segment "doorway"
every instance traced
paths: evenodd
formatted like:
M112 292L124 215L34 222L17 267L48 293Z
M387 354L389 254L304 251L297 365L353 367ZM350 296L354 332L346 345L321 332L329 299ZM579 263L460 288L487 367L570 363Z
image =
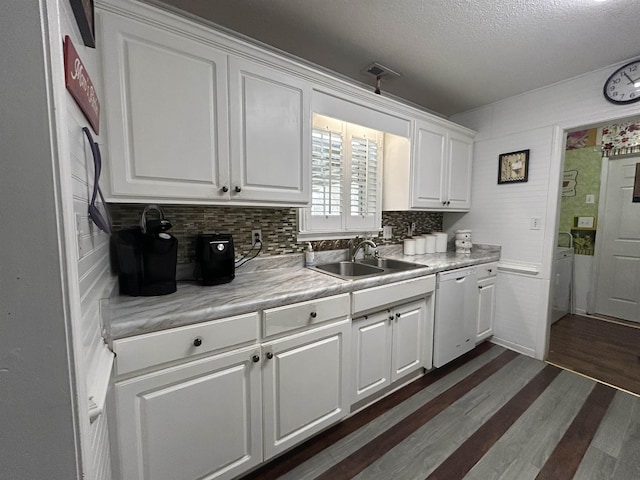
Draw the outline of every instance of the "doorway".
M585 144L577 144L578 151L565 150L563 158L563 177L562 200L559 205L559 232L566 232L570 235L558 234L558 246L571 239L575 258L573 282L573 310L550 327L548 361L562 367L640 394L640 383L628 383L629 378L615 377L621 372L626 372L635 382L640 382L640 259L640 203L632 203L636 163L640 163L640 157L638 153L603 158L601 146L603 125L590 128L597 130L597 141ZM567 133L567 147L581 135L574 131ZM622 123L629 120L619 120L609 124Z

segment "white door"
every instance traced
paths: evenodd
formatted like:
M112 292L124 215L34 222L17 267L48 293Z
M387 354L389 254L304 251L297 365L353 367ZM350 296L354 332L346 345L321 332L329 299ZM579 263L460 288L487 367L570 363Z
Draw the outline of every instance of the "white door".
M609 160L605 202L605 212L601 231L602 237L595 240L600 243L597 288L596 313L607 315L640 323L640 203L632 203L632 196L634 184L636 164L640 162L640 157Z
M391 370L391 380L392 382L424 366L425 347L426 305L425 300L401 306L394 309L394 318L392 322L393 338Z
M493 334L493 328L495 313L496 283L496 277L490 277L478 281L478 302L477 329L476 344L489 337Z
M224 192L228 179L227 55L199 42L168 30L102 12L101 23L106 114L108 130L109 170L112 196L129 198L228 199L228 193Z
M391 322L395 318L390 310L354 320L352 328L352 404L376 392L390 384L392 336Z
M470 210L470 200L473 146L473 140L470 136L451 131L448 136L449 148L448 185L446 203L447 208L453 210Z
M264 449L265 461L343 418L349 412L348 377L350 334L351 325L349 319L264 344L263 383Z
M445 207L446 200L443 204L442 192L445 187L446 173L447 130L437 125L432 125L425 122L416 122L413 143L413 160L411 164L411 175L412 179L411 190L411 206L415 208L434 208L441 209Z
M260 365L257 347L249 347L229 353L202 359L119 382L115 386L117 425L117 438L120 462L120 478L128 480L162 480L231 479L262 461Z
M230 88L231 150L231 199L238 201L258 201L262 204L275 203L307 205L310 201L311 123L310 103L311 99L311 88L309 83L294 76L244 59L229 57Z

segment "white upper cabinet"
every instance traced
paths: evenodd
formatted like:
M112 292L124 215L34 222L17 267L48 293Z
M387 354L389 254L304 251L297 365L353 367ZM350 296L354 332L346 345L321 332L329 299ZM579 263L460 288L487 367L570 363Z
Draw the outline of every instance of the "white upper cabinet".
M227 56L210 47L180 35L119 16L103 13L101 19L104 84L106 97L105 108L108 132L108 151L104 163L110 175L110 198L144 198L160 200L164 198L213 199L225 197L221 187L228 184L227 97Z
M229 61L230 88L231 150L231 176L232 196L239 199L259 201L265 199L278 202L306 204L309 200L311 143L310 84L293 76L248 60L231 57Z
M149 9L150 19L129 18L126 13L99 12L106 102L108 153L105 157L105 166L109 173L108 198L113 201L141 200L145 201L199 203L233 203L239 205L306 206L310 199L311 84L280 69L244 59L234 53L239 46L225 43L211 31L207 33L173 16Z
M416 119L411 139L395 136L385 137L385 172L383 188L383 210L402 210L413 209L437 211L468 211L470 207L470 200L473 142L473 132L444 122L431 122Z

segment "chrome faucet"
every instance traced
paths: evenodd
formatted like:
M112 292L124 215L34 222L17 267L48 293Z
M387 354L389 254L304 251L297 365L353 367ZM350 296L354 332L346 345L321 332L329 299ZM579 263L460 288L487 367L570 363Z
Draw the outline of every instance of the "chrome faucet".
M560 231L558 232L559 236L561 234L568 235L569 239L569 248L572 249L573 247L573 242L574 238L572 233L564 231Z
M353 249L353 243L358 237L352 240L354 241L350 241L349 246L350 246L349 251L350 260L355 262L357 255L361 248L362 248L366 245L373 247L375 252L374 254L377 258L378 254L377 249L377 245L371 240L367 239L363 240L359 243Z

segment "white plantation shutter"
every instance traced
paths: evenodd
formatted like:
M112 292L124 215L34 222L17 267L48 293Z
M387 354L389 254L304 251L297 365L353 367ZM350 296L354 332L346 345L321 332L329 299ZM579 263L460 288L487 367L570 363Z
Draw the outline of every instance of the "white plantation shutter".
M378 147L376 142L361 138L352 137L351 142L351 215L363 216L376 213L378 208L377 201L377 163Z
M343 139L340 132L333 132L314 129L312 135L312 200L311 215L341 215L342 211L341 199L342 195L342 173Z
M303 210L301 229L302 233L318 232L324 234L337 234L341 232L352 231L364 232L379 230L381 215L380 207L380 193L382 133L319 115L314 115L314 127L312 131L312 194L311 207Z

